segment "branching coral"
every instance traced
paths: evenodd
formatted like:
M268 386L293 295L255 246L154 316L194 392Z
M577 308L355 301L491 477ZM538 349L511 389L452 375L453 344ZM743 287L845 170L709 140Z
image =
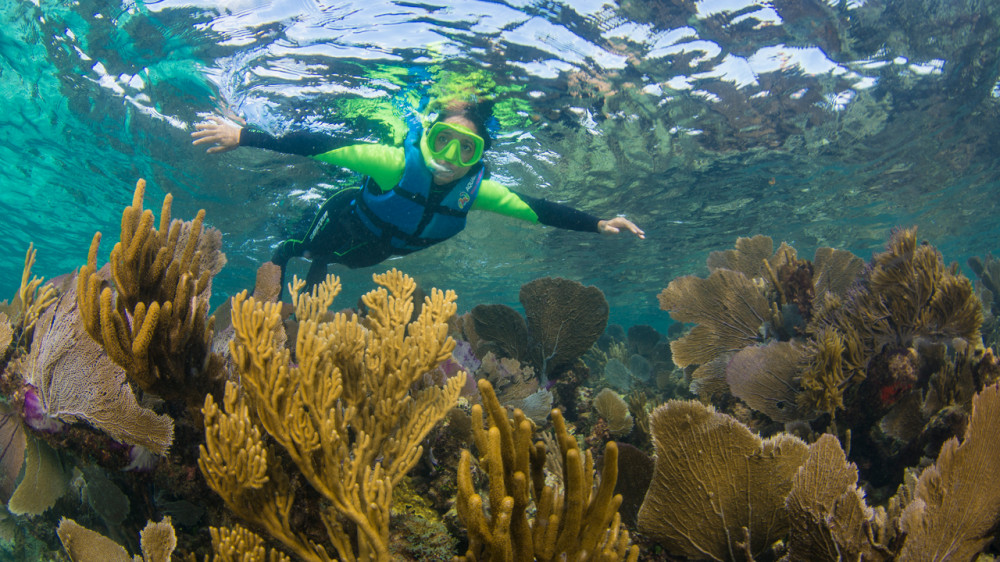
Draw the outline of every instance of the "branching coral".
M17 295L10 309L10 319L5 312L0 328L0 344L4 344L0 349L6 349L15 334L20 334L21 341L25 344L29 341L36 322L42 312L55 301L58 295L56 289L50 285L45 284L42 278L31 276L31 270L34 264L36 254L33 245L29 245L25 258L21 281Z
M831 329L822 329L807 345L806 357L809 365L802 371L801 382L802 391L799 395L799 406L806 411L813 409L834 414L836 410L844 406L844 392L850 383L865 379L863 350L852 329L847 335Z
M289 557L276 549L267 549L260 536L245 528L238 525L232 528L221 528L211 527L209 530L212 538L213 548L215 555L213 562L291 562Z
M395 270L373 277L381 287L368 293L362 299L368 311L364 320L338 312L331 321L317 321L340 288L339 280L331 276L310 294L299 293L304 284L299 280L290 288L300 321L296 345L296 364L291 363L290 350L278 348L273 341L281 323L280 303L260 303L242 293L233 302L233 324L237 335L231 347L242 385L227 384L222 413L210 395L205 398L206 437L199 463L210 485L238 516L264 529L304 560L330 560L327 550L293 529L290 514L296 498L279 459L287 456L313 491L328 504L320 514L332 545L344 561L388 559L389 510L393 488L421 457L420 442L456 401L466 376L450 377L445 387L426 387L415 394L410 387L451 355L455 343L447 334L447 322L456 310L454 293L434 290L424 303L418 318L412 323L414 280ZM274 451L263 441L263 431L281 447Z
M842 307L815 321L814 332L824 326L831 325L844 332L852 328L861 330L862 343L869 354L875 354L886 348L907 348L917 336L941 342L960 337L971 344L977 343L983 318L980 302L976 296L971 282L953 268L946 267L939 252L930 245L917 244L915 228L895 230L888 243L886 251L876 255L862 279L862 285L849 293Z
M593 459L589 450L583 452L567 429L560 410L552 410L552 419L562 459L564 485L562 494L545 482L546 446L540 441L532 445L533 425L518 409L510 420L487 381L479 381L484 406L474 405L472 414L474 435L481 464L489 477L489 515L485 512L483 499L475 490L472 481L472 454L463 450L458 472L458 512L469 531L469 552L458 560L491 560L546 561L564 559L594 561L637 560L638 547L629 547L628 531L622 529L618 509L623 498L613 493L617 476L617 446L612 442L607 445L599 484L594 484ZM534 518L529 520L527 510L533 500ZM488 417L488 425L484 427L483 406Z
M105 348L113 361L124 368L134 383L167 399L186 399L191 406L200 405L205 389L221 383L222 358L210 352L214 321L208 314L211 280L225 262L219 230L203 228L204 211L200 211L193 223L170 219L172 197L168 194L164 200L158 229L153 227L153 211L142 209L146 181L137 181L132 204L123 211L120 240L111 251L108 274L100 273L95 260L102 233L96 233L91 244L87 264L80 268L77 289L78 305L88 333ZM199 378L197 385L193 384L192 375ZM196 386L203 391L191 392Z

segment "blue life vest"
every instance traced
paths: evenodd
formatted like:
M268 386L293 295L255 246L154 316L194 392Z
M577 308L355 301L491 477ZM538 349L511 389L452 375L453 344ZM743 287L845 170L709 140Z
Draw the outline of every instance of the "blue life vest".
M442 188L433 184L433 177L424 160L419 144L424 128L418 123L412 123L404 144L405 165L403 174L398 184L391 190L383 192L370 178L355 201L357 215L363 224L390 246L396 254L406 254L441 242L457 234L465 228L467 215L478 193L485 169L481 163L459 180L437 201L439 193L431 201L433 190Z

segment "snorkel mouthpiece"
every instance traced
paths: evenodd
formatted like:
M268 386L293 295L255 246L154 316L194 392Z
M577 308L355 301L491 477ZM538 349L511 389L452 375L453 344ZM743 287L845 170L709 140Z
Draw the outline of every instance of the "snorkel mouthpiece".
M433 174L446 173L451 171L448 168L437 162L431 152L428 143L427 135L426 133L421 136L419 147L425 164L431 172Z

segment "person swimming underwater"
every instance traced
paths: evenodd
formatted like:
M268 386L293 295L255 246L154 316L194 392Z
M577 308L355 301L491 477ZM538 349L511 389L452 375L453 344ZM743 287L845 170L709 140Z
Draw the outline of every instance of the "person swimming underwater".
M312 261L306 280L307 288L325 279L328 264L335 263L354 268L373 266L393 256L408 254L447 240L464 229L469 211L489 211L527 221L570 230L616 234L624 229L643 239L646 233L622 215L605 220L567 206L516 192L488 178L482 156L492 146L486 123L490 113L486 104L453 103L442 111L426 126L412 118L403 147L354 142L319 133L298 132L279 137L213 115L195 126L193 145L209 144L208 153L220 153L243 146L305 156L355 171L365 176L363 187L339 190L322 205L308 229L299 237L281 242L270 260L281 268L283 281L286 264L292 257L302 257Z

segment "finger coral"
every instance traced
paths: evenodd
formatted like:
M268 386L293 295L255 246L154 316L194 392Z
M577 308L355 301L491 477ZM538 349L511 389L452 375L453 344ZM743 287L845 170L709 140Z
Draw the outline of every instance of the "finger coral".
M109 357L127 371L129 379L144 389L167 399L182 399L199 408L206 391L221 383L221 358L210 352L214 321L208 314L212 278L225 264L225 256L220 252L221 234L218 230L203 227L204 211L200 211L193 222L170 219L172 197L168 194L164 199L158 229L153 226L153 212L142 208L146 182L140 179L137 183L132 202L123 212L120 240L111 251L108 273L98 271L96 259L101 233L96 233L92 241L87 262L79 271L77 299L87 332L106 349ZM190 379L194 376L200 378L197 385Z
M472 454L463 449L458 471L458 512L469 533L469 551L458 561L493 560L539 561L564 560L600 561L637 560L639 548L629 545L629 533L622 528L618 510L623 498L613 492L617 478L617 446L612 442L607 445L599 483L595 485L594 464L590 451L581 451L575 439L568 431L560 411L556 409L551 414L562 461L562 494L553 486L545 485L546 446L541 442L531 443L534 431L532 423L518 410L509 418L487 381L479 381L483 405L475 405L472 411L474 436L481 464L489 478L489 515L484 509L484 500L475 490L472 480ZM534 517L529 519L528 509L533 504ZM487 417L484 427L484 406Z
M293 528L291 513L297 499L283 463L297 468L301 481L325 502L319 513L331 544L343 560L388 560L389 514L393 489L422 455L421 440L456 402L465 380L464 373L448 379L444 387L428 386L415 392L412 385L450 356L455 342L447 335L448 321L456 309L454 293L435 290L425 300L418 317L412 323L414 280L395 270L373 277L381 287L362 296L368 312L364 318L337 312L329 321L324 310L340 290L339 280L331 275L310 294L299 292L305 284L296 279L290 290L299 320L294 365L289 350L275 345L276 332L281 331L280 303L261 303L243 293L234 297L232 311L236 338L231 345L241 385L227 384L222 410L209 394L205 399L206 444L202 446L199 464L207 481L237 516L265 530L302 560L331 560L328 548Z

